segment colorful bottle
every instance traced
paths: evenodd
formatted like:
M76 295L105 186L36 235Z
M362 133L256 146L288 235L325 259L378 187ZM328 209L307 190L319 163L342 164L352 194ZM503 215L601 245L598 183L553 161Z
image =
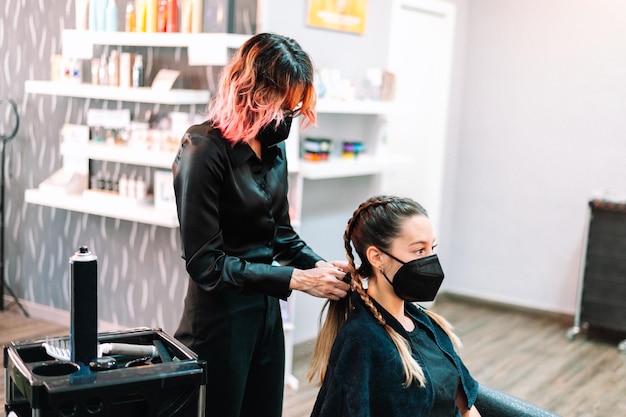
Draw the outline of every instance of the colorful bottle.
M166 32L179 32L178 17L178 0L167 0L167 21Z
M167 13L167 0L157 0L157 32L166 32L167 22L169 17Z
M180 31L184 33L192 33L192 17L193 9L192 0L182 0L181 6L180 21Z
M119 27L118 26L118 10L117 5L115 0L109 0L107 5L105 22L106 26L106 31L118 31Z
M132 2L129 2L126 7L125 22L125 31L128 32L135 32L136 28L136 14L135 7Z
M146 32L157 32L157 15L158 5L157 0L146 0Z
M192 0L191 29L191 33L202 33L203 9L203 4L202 0Z
M106 24L106 19L108 3L107 0L96 0L95 3L96 9L95 14L96 12L96 31L104 31L107 29Z
M146 32L146 0L136 0L135 10L136 16L136 32Z

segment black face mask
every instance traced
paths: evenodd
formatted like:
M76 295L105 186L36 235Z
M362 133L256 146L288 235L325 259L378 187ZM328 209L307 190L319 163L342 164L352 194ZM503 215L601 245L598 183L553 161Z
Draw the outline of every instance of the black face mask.
M268 148L274 146L283 141L289 136L289 134L292 122L292 117L287 116L280 122L277 127L274 122L273 122L266 126L261 129L258 134L258 137L264 147Z
M382 251L397 261L403 264L395 274L393 282L388 278L383 271L383 275L392 286L397 296L406 301L411 302L422 302L433 301L441 285L444 278L444 274L436 254L406 262L400 260L387 252Z

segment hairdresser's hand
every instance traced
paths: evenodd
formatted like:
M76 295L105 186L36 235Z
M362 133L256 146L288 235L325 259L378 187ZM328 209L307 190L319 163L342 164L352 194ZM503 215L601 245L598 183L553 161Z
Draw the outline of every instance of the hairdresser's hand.
M348 273L349 269L349 264L345 261L337 261L339 260L329 262L321 260L316 263L316 267L325 266L338 268L345 273Z
M320 261L315 268L306 270L294 269L292 274L289 289L302 291L316 297L325 298L335 301L345 297L350 288L349 284L341 281L345 274L343 270L327 262Z
M340 278L343 280L345 276L349 271L349 266L347 262L345 261L335 261L327 262L329 261L320 260L314 265L317 267L325 267L336 268L342 271L344 275Z

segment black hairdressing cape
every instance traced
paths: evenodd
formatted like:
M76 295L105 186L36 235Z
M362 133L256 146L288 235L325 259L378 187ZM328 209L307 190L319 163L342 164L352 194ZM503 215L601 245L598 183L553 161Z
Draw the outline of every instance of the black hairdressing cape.
M320 390L311 417L336 417L340 416L361 417L386 417L429 416L434 397L433 382L417 351L413 348L412 355L424 369L426 380L426 387L420 387L415 382L408 387L404 385L405 376L397 349L384 329L367 309L358 295L353 293L352 299L355 309L339 332L332 349L324 382ZM438 346L453 362L458 370L462 386L468 400L468 408L473 405L477 395L478 384L471 376L454 349L451 340L441 328L430 320L422 308L410 303L406 303L406 311L415 321L431 331ZM373 300L388 324L409 341L408 334L397 320Z

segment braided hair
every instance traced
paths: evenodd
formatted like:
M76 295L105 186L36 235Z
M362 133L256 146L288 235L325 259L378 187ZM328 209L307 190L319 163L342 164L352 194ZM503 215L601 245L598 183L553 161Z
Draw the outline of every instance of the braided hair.
M412 356L409 342L389 325L373 303L363 285L363 279L374 275L374 271L366 255L367 247L374 246L388 251L393 241L401 232L403 221L410 217L417 215L427 216L427 212L419 203L407 198L383 195L370 198L361 204L354 212L346 227L344 235L344 245L349 266L349 274L352 286L357 292L367 308L377 321L386 331L397 349L401 359L405 376L405 385L408 386L415 381L421 386L425 385L425 378L423 370L419 364ZM328 312L317 340L308 376L310 382L319 376L318 383L323 382L332 344L352 308L349 297L336 301L327 301ZM424 311L446 332L456 347L460 347L460 340L452 331L452 326L442 317L430 311ZM352 247L361 260L361 265L357 268Z

